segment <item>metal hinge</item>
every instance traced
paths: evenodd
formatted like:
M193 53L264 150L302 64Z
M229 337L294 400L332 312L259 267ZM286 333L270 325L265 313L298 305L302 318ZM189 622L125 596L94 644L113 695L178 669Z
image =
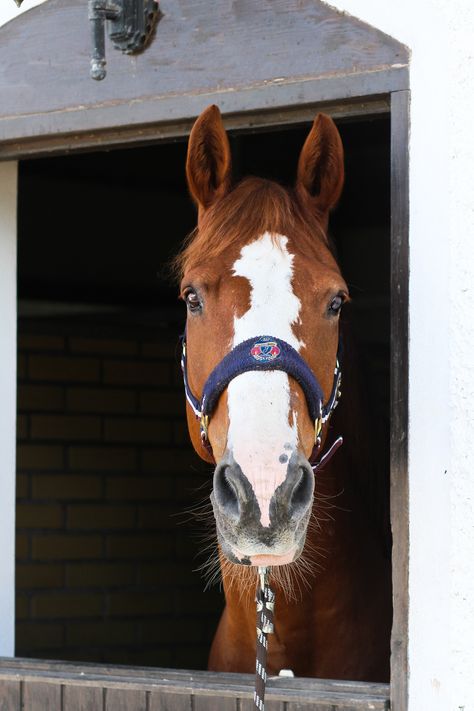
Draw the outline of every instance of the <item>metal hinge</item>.
M92 43L92 50L90 74L93 79L98 80L104 79L106 75L105 42L105 24L107 20L109 36L115 48L127 54L133 54L143 51L150 42L158 22L162 15L156 0L89 0L88 9L88 15L91 23Z

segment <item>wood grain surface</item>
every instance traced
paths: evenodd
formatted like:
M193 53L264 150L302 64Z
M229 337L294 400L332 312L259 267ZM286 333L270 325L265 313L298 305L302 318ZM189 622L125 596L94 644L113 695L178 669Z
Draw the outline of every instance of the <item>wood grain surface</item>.
M98 711L209 711L250 711L253 695L253 675L145 668L134 668L2 658L0 662L0 704L0 711ZM310 708L316 711L383 711L389 708L389 685L378 684L310 679L271 678L268 683L266 701L267 711L297 711Z
M152 45L138 56L122 55L107 42L108 76L102 83L89 78L90 31L85 0L49 0L0 28L0 143L46 136L116 130L121 127L168 126L192 119L209 103L218 103L224 113L250 112L381 94L407 87L407 51L403 46L376 30L315 0L263 0L257 3L247 0L162 0L160 4L163 16Z

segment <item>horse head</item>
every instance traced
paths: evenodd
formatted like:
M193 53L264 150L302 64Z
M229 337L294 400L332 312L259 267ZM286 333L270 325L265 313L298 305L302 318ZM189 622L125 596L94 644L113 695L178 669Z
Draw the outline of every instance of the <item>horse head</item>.
M319 389L321 402L327 402L332 393L339 338L339 312L349 293L335 259L327 235L328 215L340 197L344 176L342 143L336 127L328 116L318 114L300 154L295 188L289 190L271 181L251 177L232 185L230 145L217 107L211 106L197 119L190 136L186 169L189 188L198 208L198 223L180 256L181 295L188 309L186 332L186 387L199 404L211 373L219 385L209 421L189 397L187 409L188 423L193 446L203 459L216 463L211 498L221 551L233 563L262 566L290 564L301 555L313 504L314 474L309 460L315 445L315 419L311 403L311 377ZM328 426L317 421L318 445L323 446ZM291 367L273 368L284 349ZM223 362L233 371L227 380ZM247 368L247 361L253 359L258 365ZM306 380L298 374L307 367Z

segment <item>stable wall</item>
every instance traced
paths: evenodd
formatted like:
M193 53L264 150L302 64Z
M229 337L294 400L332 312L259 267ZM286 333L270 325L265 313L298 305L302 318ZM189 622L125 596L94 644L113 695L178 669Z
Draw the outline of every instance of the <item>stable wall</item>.
M401 0L389 3L378 0L336 0L330 4L359 18L405 43L411 50L410 216L409 467L410 528L409 585L409 707L411 711L471 711L474 707L474 501L474 368L474 214L473 203L474 167L474 143L472 135L472 118L474 107L474 59L472 39L474 35L474 6L470 0Z
M474 183L474 143L472 137L472 115L474 104L472 36L474 32L474 7L469 0L428 0L385 2L378 0L333 0L331 5L356 16L407 44L411 51L410 222L410 483L410 557L409 686L411 711L468 711L474 708L474 625L474 531L473 524L474 480L474 371L471 365L474 348L474 216L472 190ZM11 0L13 11L0 8L0 20L6 21L17 12ZM11 227L2 234L3 243L12 236Z
M173 329L134 327L122 322L114 325L69 317L67 321L60 319L23 319L19 321L18 356L16 630L16 654L25 657L206 669L208 652L222 607L222 597L217 586L205 593L203 575L195 569L207 559L198 555L203 525L185 511L201 503L211 487L211 468L199 462L188 440L176 334Z

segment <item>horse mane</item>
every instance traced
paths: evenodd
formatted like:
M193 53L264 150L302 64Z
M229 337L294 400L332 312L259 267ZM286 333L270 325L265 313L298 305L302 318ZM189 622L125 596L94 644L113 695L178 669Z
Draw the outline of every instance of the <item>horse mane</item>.
M208 262L219 257L229 249L245 245L266 231L275 234L295 234L298 244L298 249L309 256L315 256L315 242L321 240L332 250L317 211L309 209L303 202L295 191L288 189L271 180L255 177L247 177L223 197L217 200L203 215L199 225L190 234L185 241L183 248L174 261L173 268L179 279L188 269Z

